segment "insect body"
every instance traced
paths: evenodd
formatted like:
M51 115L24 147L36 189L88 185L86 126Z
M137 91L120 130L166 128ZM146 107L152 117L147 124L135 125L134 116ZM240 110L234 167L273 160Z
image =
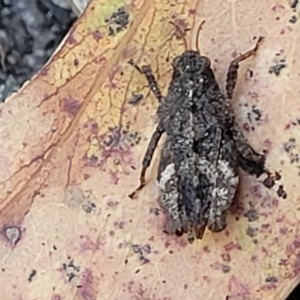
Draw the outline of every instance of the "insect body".
M172 64L173 70L172 79L169 86L167 96L163 97L149 66L138 67L131 62L141 73L145 74L151 89L160 102L157 113L159 118L159 122L150 142L143 161L139 188L129 196L134 197L139 189L145 185L145 173L150 163L155 149L162 134L166 133L166 139L161 154L157 178L162 207L167 215L168 223L166 231L170 233L188 232L192 239L196 237L201 239L206 227L215 232L223 230L226 226L226 212L231 205L236 191L239 179L238 174L239 167L250 174L258 176L266 172L270 178L270 173L265 167L265 158L254 150L248 143L235 121L232 107L230 102L236 82L239 63L245 59L255 54L263 38L259 38L255 47L237 58L231 63L228 70L226 90L227 98L221 91L217 83L208 58L201 55L200 51L186 50L182 55L175 57Z

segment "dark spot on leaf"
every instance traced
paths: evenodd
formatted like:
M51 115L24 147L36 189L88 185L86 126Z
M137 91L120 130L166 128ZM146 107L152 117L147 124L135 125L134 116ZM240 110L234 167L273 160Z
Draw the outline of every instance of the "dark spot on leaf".
M36 270L32 270L28 278L28 281L31 282L32 282L33 277L36 275Z
M48 67L43 67L40 71L40 75L44 76L47 75L48 75Z
M278 279L274 276L269 275L266 279L266 282L271 283L269 282L274 283L278 282Z
M279 61L275 61L275 64L274 65L270 67L269 72L270 74L274 73L277 76L279 76L281 72L281 70L285 68L286 67L285 60L286 59L280 59Z
M222 269L223 273L228 273L230 270L230 266L226 265L222 265Z
M284 190L283 186L281 185L279 185L277 192L278 196L284 199L288 198L287 197L287 195L285 191Z
M296 7L298 4L298 0L291 0L290 6L292 9L296 8Z
M140 102L143 98L143 94L133 94L132 98L128 101L129 104L133 104L134 105Z
M73 45L77 43L77 41L74 36L73 34L70 34L68 38L68 42Z
M91 126L91 131L93 134L97 134L99 130L99 128L98 123L93 123Z
M257 234L257 230L258 232L257 228L254 228L249 226L246 231L246 234L250 237L255 237Z
M99 30L95 30L93 33L93 38L98 42L102 37L103 39L103 35Z
M67 111L70 115L75 116L80 108L81 106L81 105L80 101L70 98L65 98L61 100L63 101L63 107L64 111Z
M289 20L289 22L293 24L297 22L297 18L294 14Z
M253 222L259 219L258 211L254 208L254 207L250 202L250 209L245 213L245 217L247 217L249 222Z

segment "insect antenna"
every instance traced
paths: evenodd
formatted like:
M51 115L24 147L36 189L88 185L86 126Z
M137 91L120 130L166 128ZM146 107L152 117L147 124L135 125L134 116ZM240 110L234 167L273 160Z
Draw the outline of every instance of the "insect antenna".
M185 31L182 30L177 24L172 21L169 21L169 23L170 23L175 27L179 34L181 39L182 39L184 43L185 49L186 51L188 48L187 41L185 37Z
M200 53L199 42L200 32L205 22L205 20L203 20L200 24L197 31L196 40L196 47L195 47L198 53L200 54L201 52Z

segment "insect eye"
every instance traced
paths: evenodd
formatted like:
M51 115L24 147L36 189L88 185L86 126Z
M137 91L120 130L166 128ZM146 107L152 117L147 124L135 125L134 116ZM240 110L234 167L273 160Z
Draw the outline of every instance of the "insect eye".
M201 56L201 60L202 70L203 70L210 67L210 63L211 64L209 59L208 58L203 56L202 58Z

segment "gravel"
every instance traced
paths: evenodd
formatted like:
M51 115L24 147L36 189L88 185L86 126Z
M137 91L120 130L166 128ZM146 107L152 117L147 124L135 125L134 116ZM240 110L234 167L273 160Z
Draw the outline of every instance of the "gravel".
M72 11L64 9L53 4L51 0L0 0L0 102L4 101L11 93L17 90L25 81L30 79L44 64L49 58L68 31L76 18Z

